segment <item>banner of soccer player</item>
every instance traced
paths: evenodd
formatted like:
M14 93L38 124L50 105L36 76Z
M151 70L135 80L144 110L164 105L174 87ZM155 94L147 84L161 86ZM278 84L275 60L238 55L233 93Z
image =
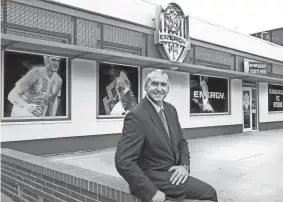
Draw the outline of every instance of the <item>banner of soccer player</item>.
M111 117L122 117L138 103L139 99L139 67L128 66L116 64L103 63L99 63L99 75L98 84L99 88L98 103L99 103L98 110L98 118Z
M229 114L229 80L225 78L212 77L203 75L194 75L190 74L190 99L191 97L190 106L190 114L212 114L210 113L219 114Z
M9 120L24 121L31 120L43 120L64 119L68 118L68 101L67 96L68 82L67 84L68 77L67 58L50 55L45 55L32 53L12 51L4 51L4 64L3 62L4 73L2 76L2 81L3 90L2 95L4 99L2 105L3 109L2 120Z
M277 111L283 112L283 86L277 85L268 84L268 108L269 112L279 112Z

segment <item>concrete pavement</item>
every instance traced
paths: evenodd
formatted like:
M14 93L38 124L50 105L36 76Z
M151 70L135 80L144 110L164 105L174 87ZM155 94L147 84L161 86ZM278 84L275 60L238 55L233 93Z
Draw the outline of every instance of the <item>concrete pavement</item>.
M219 202L283 202L283 129L276 130L253 132L229 135L195 139L188 140L191 154L191 175L211 184L217 191L219 198ZM115 147L101 151L81 153L47 157L53 160L68 164L79 166L87 169L105 173L111 175L120 177L115 168L114 161Z

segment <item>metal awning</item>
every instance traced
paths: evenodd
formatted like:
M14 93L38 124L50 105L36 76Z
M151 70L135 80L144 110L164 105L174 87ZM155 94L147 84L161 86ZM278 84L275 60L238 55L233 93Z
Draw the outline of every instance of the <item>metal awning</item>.
M9 49L21 51L29 51L39 53L55 55L67 57L75 59L77 58L79 59L94 60L98 62L105 62L122 64L129 65L138 66L142 68L157 68L170 70L170 68L174 67L178 69L177 71L186 72L194 74L202 74L210 76L215 76L224 77L232 79L239 79L251 81L271 83L278 84L283 84L283 79L269 76L257 75L241 72L198 65L183 63L177 63L167 60L129 54L93 48L85 47L80 46L47 41L5 34L1 34L1 49Z

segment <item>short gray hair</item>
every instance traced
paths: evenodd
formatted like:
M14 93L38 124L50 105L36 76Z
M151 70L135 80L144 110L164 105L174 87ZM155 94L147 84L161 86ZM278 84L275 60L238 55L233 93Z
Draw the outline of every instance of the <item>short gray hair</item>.
M156 73L160 73L161 75L165 75L167 76L167 80L168 86L169 88L169 78L168 74L164 71L160 69L155 69L157 70L154 70L148 73L146 78L144 88L146 88L149 82L152 81L152 76Z

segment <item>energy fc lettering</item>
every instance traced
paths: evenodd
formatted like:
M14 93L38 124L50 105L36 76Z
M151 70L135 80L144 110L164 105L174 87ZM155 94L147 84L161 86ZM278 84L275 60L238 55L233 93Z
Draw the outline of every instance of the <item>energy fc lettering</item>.
M189 29L189 21L188 16L185 16L181 8L175 3L171 3L164 9L161 7L157 7L157 15L155 20L156 22L155 41L161 53L164 58L174 62L178 62L182 63L187 54L188 50L190 50L190 45L189 32L188 27Z

